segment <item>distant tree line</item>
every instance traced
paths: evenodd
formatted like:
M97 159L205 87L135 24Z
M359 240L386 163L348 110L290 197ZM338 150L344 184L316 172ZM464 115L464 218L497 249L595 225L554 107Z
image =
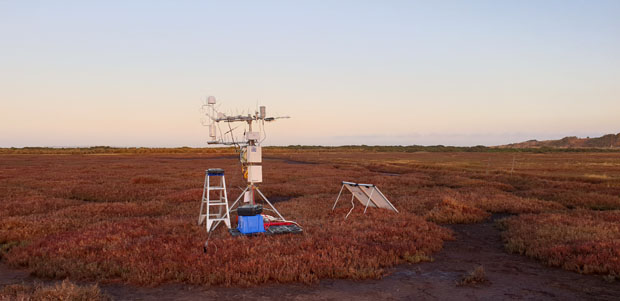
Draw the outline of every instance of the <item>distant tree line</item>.
M328 146L290 145L288 146L270 146L265 148L275 152L317 151L324 152L346 152L350 151L355 152L476 152L499 153L521 152L528 153L604 152L620 152L620 149L604 148L568 148L546 147L529 148L489 147L480 145L469 147L447 146L442 145L428 146L413 145L409 146L374 146L362 145ZM164 148L132 147L93 146L93 147L60 148L52 147L44 147L0 148L0 154L80 154L84 155L91 154L163 154L167 153L184 154L231 154L236 152L235 147L220 147L198 148L186 147Z

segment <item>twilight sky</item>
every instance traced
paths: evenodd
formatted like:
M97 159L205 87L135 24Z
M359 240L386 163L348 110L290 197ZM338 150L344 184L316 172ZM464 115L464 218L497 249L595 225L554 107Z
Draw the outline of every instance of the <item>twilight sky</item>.
M333 145L356 144L379 145L494 145L533 139L554 139L569 135L590 136L620 132L620 1L156 1L0 1L0 147L45 146L206 146L207 132L201 125L200 106L207 95L216 95L222 110L233 113L254 109L258 103L267 106L268 115L289 115L293 118L268 124L266 145Z

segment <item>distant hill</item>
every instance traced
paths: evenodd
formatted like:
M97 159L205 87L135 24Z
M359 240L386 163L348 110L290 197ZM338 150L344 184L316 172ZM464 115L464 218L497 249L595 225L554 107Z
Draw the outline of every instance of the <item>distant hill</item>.
M608 134L600 137L592 138L580 138L573 136L567 137L557 140L546 140L542 141L534 140L498 146L500 148L539 148L543 147L558 148L620 148L620 133L618 134Z

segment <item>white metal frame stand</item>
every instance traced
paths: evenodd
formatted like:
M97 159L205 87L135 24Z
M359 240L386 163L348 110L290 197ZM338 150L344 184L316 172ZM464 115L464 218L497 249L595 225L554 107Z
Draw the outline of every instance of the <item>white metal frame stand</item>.
M376 189L376 188L373 184L372 188L373 187L369 196L368 197L363 214L365 214L370 203L371 198L373 193ZM345 217L346 220L353 210L355 206L354 200L355 196L352 192L351 202L352 206L352 207L349 211ZM332 211L336 209L335 208L341 195L344 188L345 188L345 184L343 184L336 200L333 206ZM363 184L357 184L360 185L365 185Z
M231 228L230 213L227 196L225 178L223 169L208 169L206 171L199 217L198 220L198 225L205 221L207 233L213 230L223 221L229 229ZM212 183L210 177L221 177L220 183ZM211 199L211 191L215 191L218 192L218 198L214 199ZM212 210L212 206L217 207Z
M350 182L343 181L342 186L333 206L332 211L334 210L341 196L344 189L347 185L355 187L360 187L360 186L364 187L371 188L370 193L360 190L363 194L367 195L367 199L365 205L364 214L365 214L369 206L372 199L373 194L375 191L385 200L387 204L389 204L390 209L398 213L398 211L375 185L371 184L361 184ZM351 200L352 207L345 217L346 220L352 212L355 206L354 200L356 196L352 191L350 191L352 195ZM359 201L364 204L363 200L358 197Z

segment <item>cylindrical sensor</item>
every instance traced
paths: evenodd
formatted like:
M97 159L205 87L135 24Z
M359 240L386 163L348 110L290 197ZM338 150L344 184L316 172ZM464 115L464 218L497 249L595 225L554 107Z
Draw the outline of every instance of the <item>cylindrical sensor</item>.
M216 104L216 98L213 96L209 96L207 99L207 103L210 104Z
M266 107L264 106L260 106L259 111L260 109L260 118L263 119L266 117Z
M209 125L209 136L213 138L217 137L216 136L216 129L215 125Z

